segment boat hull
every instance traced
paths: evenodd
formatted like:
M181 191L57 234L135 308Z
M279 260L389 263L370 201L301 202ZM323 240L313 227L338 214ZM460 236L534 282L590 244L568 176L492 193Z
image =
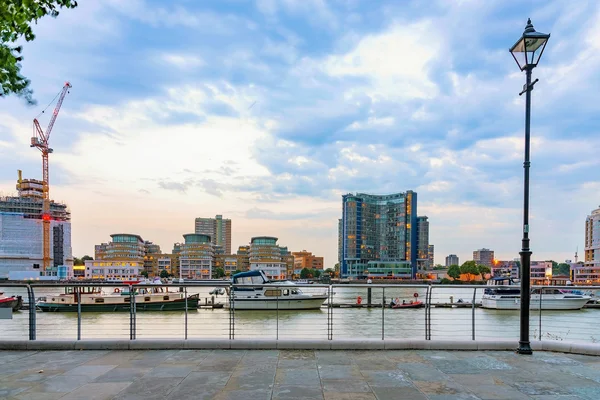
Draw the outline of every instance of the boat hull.
M230 308L237 310L303 310L320 309L323 304L327 299L327 294L322 296L315 296L304 298L289 299L275 298L268 299L264 298L237 298L232 302L230 304Z
M22 296L16 296L18 297L5 298L1 299L0 302L0 308L11 308L13 312L14 311L19 311L23 304Z
M578 298L562 298L558 299L546 298L543 297L541 301L541 310L580 310L589 301L590 297ZM504 310L519 310L521 306L521 301L520 296L516 297L502 298L489 297L487 298L484 296L482 300L482 308ZM530 301L530 310L540 310L540 299L532 297Z
M170 301L146 303L141 302L135 304L136 312L143 311L182 311L186 309L186 303L185 299L177 299ZM131 303L109 304L97 303L99 304L81 304L81 312L122 312L131 310ZM78 304L66 304L39 302L35 307L44 312L78 312ZM199 296L195 295L188 297L187 303L187 309L198 309Z

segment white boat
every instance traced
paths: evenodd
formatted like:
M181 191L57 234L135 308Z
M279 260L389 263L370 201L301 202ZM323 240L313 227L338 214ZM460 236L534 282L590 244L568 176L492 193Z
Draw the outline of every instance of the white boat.
M237 310L299 310L320 309L322 305L328 298L327 293L317 294L313 294L303 293L301 289L295 283L288 281L270 281L266 276L263 271L250 271L237 274L233 276L233 293L230 299L230 308ZM252 286L235 286L237 285L254 285Z
M521 293L520 284L509 277L496 277L489 280L482 299L482 307L488 309L511 310L516 310L520 309L521 303ZM532 289L530 300L530 310L539 310L541 305L541 310L580 310L592 297L573 293L550 287L545 287L540 295L540 289Z

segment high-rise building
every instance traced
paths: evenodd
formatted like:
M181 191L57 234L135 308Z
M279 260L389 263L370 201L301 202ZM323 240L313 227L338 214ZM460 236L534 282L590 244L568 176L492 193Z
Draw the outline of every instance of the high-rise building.
M428 250L429 266L432 267L435 265L434 259L435 261L434 254L434 246L433 244L429 244L428 246Z
M278 238L267 236L260 236L251 238L249 253L250 270L263 270L266 275L271 279L287 279L288 270L293 269L293 256L289 255L291 259L291 266L289 266L290 261L288 257L287 247L283 249L277 244Z
M375 276L379 275L412 278L416 277L417 263L417 194L411 190L406 192L384 195L373 195L360 193L343 195L341 230L341 240L342 248L340 272L342 277L353 277L369 275Z
M222 247L218 252L220 254L231 254L231 236L232 232L230 219L223 219L222 215L216 215L216 218L195 218L195 233L207 235L211 237L211 241L213 245Z
M324 258L322 257L314 256L312 253L305 250L298 252L292 252L294 259L294 266L293 275L300 275L302 269L306 268L311 269L317 269L323 271L324 267Z
M477 265L483 265L492 268L494 265L494 251L486 248L482 248L473 252L473 261L475 261Z
M595 210L586 218L585 227L585 235L584 258L584 265L594 267L600 267L600 205L599 208Z
M417 219L417 266L419 270L425 270L430 269L431 265L429 259L429 222L427 216L418 216Z
M160 269L158 263L158 256L162 254L160 246L149 241L144 241L144 269L148 274L150 276L158 276L160 273Z
M449 254L445 259L445 266L448 267L452 265L460 265L459 262L459 258L458 256L454 254Z
M215 255L210 235L198 234L183 234L184 242L179 245L180 250L179 257L179 274L180 278L193 279L212 279L212 273Z
M18 196L10 196L0 197L0 277L5 278L18 273L24 273L29 277L39 276L43 268L43 233L42 220L43 198L43 182L31 179L24 179L18 184L19 192ZM50 270L45 272L45 276L55 276L66 279L72 276L73 259L71 244L71 216L66 204L50 201ZM15 275L14 279L22 279Z

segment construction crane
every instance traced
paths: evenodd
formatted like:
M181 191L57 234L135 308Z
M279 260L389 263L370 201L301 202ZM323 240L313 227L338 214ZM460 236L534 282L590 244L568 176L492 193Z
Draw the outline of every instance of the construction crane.
M66 82L58 96L58 100L48 126L44 133L36 117L33 121L34 129L34 135L31 139L31 143L30 147L34 147L40 150L42 154L43 170L43 205L42 212L43 234L43 276L50 267L50 223L51 219L50 208L49 185L49 170L48 155L54 151L49 146L48 141L64 99L69 89L73 86L68 82Z

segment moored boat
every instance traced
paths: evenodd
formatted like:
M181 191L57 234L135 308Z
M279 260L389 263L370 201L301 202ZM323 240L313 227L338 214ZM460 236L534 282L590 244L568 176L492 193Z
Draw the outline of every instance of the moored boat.
M81 312L109 312L130 311L134 302L136 311L178 311L188 309L198 309L199 295L195 294L185 297L184 293L171 291L166 288L158 287L148 287L134 288L132 294L126 289L115 288L113 293L105 294L99 288L85 287L67 287L64 294L49 296L35 304L39 310L47 312L77 312L80 304Z
M23 305L23 301L21 296L11 296L9 297L5 296L1 291L0 294L0 308L10 308L14 311L18 311L22 306Z
M263 271L248 271L239 273L233 276L233 292L230 303L230 308L237 310L299 310L320 309L322 305L328 298L327 293L317 294L304 293L295 283L288 281L270 281ZM254 285L252 286L236 286L234 285Z
M521 306L521 293L520 284L510 277L497 277L490 279L482 297L482 307L488 309L511 310L518 310ZM530 309L533 310L552 310L580 310L592 297L573 293L556 288L550 287L543 287L541 294L539 289L533 289L530 295Z

